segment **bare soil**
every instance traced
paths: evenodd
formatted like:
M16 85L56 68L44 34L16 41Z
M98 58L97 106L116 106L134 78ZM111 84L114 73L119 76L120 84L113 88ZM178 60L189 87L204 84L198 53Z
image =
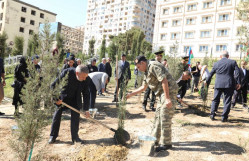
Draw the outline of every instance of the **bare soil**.
M127 119L125 123L125 129L131 134L131 140L125 149L125 147L114 146L115 142L113 138L113 132L95 123L90 122L83 118L80 121L80 125L79 136L84 140L84 144L78 144L72 145L70 130L70 113L64 113L60 128L60 133L56 143L51 145L47 144L49 137L50 129L50 125L44 128L42 141L34 145L33 157L40 157L44 160L85 160L111 160L148 161L152 160L173 161L231 161L247 161L249 157L249 113L238 104L230 113L229 122L225 123L221 123L222 103L220 106L218 116L216 121L210 121L209 116L210 107L204 113L200 108L195 107L191 109L187 107L177 108L173 119L172 130L173 149L163 152L156 153L152 158L142 153L139 146L138 136L143 135L150 135L152 124L153 126L154 114L153 110L148 112L143 111L141 101L144 96L136 96L127 101ZM11 137L12 132L11 127L16 124L15 120L13 116L14 108L9 100L3 102L0 106L0 111L7 113L3 116L0 116L0 160L7 161L17 160L12 150L9 146L8 142ZM103 97L97 97L96 107L100 113L96 119L117 130L117 111L116 104L112 103L114 87L110 87L110 92ZM201 106L202 103L198 96L197 92L192 95L187 93L185 101L190 104ZM210 89L209 98L211 100L213 96L212 89ZM211 101L207 104L210 106Z

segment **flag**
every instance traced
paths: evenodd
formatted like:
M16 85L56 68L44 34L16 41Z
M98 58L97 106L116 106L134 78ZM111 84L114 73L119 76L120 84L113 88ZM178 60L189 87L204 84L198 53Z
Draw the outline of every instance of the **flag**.
M191 59L194 58L194 57L191 47L189 49L189 59L188 64L191 65Z

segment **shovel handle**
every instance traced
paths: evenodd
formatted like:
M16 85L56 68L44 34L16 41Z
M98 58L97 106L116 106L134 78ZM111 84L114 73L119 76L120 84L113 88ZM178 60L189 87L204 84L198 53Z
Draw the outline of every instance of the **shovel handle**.
M106 125L101 122L94 119L90 117L87 118L84 113L78 110L67 104L63 102L62 101L62 105L63 105L78 113L84 117L85 118L91 121L101 125L110 130L112 131L114 130L110 127Z

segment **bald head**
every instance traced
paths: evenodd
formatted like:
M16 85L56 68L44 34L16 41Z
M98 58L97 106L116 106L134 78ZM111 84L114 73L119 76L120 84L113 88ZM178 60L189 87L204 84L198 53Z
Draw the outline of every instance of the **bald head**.
M226 51L223 51L222 57L224 58L228 58L229 56L229 55L228 51L224 50Z

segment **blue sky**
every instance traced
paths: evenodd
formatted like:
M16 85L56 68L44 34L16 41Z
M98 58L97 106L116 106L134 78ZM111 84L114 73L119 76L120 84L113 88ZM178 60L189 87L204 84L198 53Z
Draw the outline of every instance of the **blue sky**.
M65 25L72 27L78 26L85 25L86 20L87 0L20 0L22 1L46 10L53 12L57 14L56 19L57 22L60 22Z

